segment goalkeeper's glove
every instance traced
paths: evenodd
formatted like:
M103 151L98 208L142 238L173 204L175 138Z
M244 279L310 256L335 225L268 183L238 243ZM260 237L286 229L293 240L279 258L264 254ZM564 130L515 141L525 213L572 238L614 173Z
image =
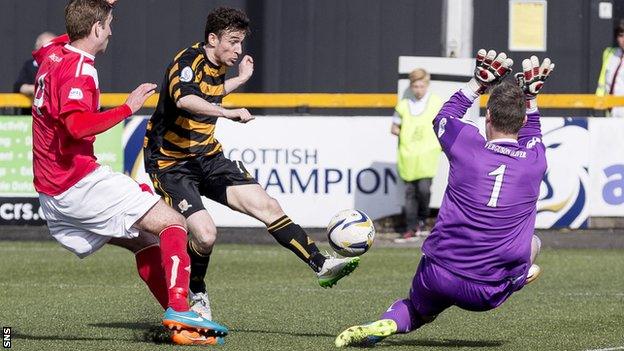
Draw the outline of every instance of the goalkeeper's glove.
M498 54L493 50L486 51L485 49L480 49L477 54L476 61L476 66L473 77L468 83L468 87L474 92L478 94L484 93L488 88L501 82L505 76L511 72L511 67L514 61L503 52Z
M523 72L515 75L516 80L519 86L524 92L526 100L533 100L542 88L545 81L549 76L555 66L549 58L545 58L541 64L536 56L531 56L531 59L524 59L522 63L523 68Z

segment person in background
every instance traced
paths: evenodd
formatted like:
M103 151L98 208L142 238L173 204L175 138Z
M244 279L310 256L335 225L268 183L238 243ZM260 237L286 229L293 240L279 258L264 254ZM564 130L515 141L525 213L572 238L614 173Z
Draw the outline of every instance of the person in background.
M20 93L31 97L34 95L35 79L38 69L38 64L32 57L23 63L22 67L19 72L16 80L13 85L13 93ZM50 32L42 32L36 39L34 47L35 51L39 50L42 46L49 42L57 36ZM31 111L30 108L23 108L16 111L21 115L30 115Z
M617 47L607 47L603 52L602 66L596 91L596 96L615 95L624 95L624 69L622 68L624 61L624 19L621 19L618 24L614 29L614 36L617 43ZM618 117L624 117L624 106L612 108L608 113L609 116Z
M430 74L423 69L415 69L409 74L411 97L402 99L396 106L390 133L398 136L398 155L397 166L399 175L406 185L405 196L405 210L406 230L398 241L409 240L426 233L425 224L429 214L430 188L438 167L438 162L441 151L440 145L431 127L431 123L444 103L441 98L435 94L428 91L430 80Z
M20 70L17 78L13 86L13 93L20 93L32 97L34 94L34 87L35 79L38 69L37 63L32 57L25 61ZM50 32L43 32L36 38L34 49L36 51L56 37L56 35ZM30 110L26 113L30 115Z

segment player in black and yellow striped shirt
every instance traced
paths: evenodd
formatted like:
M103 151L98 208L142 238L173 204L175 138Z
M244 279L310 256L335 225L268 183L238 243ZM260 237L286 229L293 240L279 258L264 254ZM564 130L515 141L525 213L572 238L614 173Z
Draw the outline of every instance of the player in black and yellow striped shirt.
M221 117L244 123L254 119L246 109L226 109L220 106L224 96L246 82L253 73L253 59L245 54L238 66L238 76L225 80L226 69L234 65L242 54L242 43L249 31L249 20L243 11L222 7L214 10L208 15L205 32L205 40L181 51L167 68L157 108L148 125L144 147L145 166L158 193L163 196L167 203L185 216L192 236L188 244L188 250L191 257L191 281L190 285L192 308L207 318L211 318L204 280L210 256L216 237L216 225L202 203L202 195L262 221L280 244L289 249L310 266L317 274L320 285L328 288L357 267L360 258L342 259L324 256L303 229L286 216L278 202L269 196L266 192L245 169L241 161L230 161L223 154L221 144L213 137L217 118Z

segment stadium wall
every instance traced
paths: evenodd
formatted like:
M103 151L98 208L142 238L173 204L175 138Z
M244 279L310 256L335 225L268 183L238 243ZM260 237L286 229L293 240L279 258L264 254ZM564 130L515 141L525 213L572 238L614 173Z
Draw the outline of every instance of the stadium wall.
M255 75L240 91L268 92L393 92L396 78L396 58L400 55L440 55L442 51L441 36L442 2L355 0L342 1L322 0L232 0L228 1L198 0L171 1L167 0L134 0L119 2L116 8L112 39L107 52L97 59L97 63L102 92L129 92L141 82L150 81L160 84L164 76L165 67L179 50L203 39L205 19L209 11L216 6L225 5L246 9L252 21L252 34L245 43L245 50L255 57ZM0 92L10 92L12 83L23 62L29 57L35 37L45 29L60 33L64 31L63 8L66 1L52 0L2 0L0 4L0 41L6 49L0 57Z
M389 134L390 117L331 117L261 116L248 126L219 119L217 133L228 157L241 160L271 196L277 198L290 216L304 227L324 227L336 211L347 208L362 209L375 219L400 213L403 200L403 186L395 171L396 139ZM537 223L537 228L587 227L589 217L624 217L624 138L624 120L616 119L551 117L542 120L549 168L541 186ZM0 117L0 224L43 224L32 184L30 144L30 119L22 117ZM147 119L137 115L103 137L98 137L97 156L117 170L122 169L139 181L150 183L144 171L141 150ZM258 222L206 199L205 203L219 226L261 226ZM433 185L431 205L436 208L440 205L446 181L447 163L443 159Z
M393 93L396 87L396 57L401 56L440 56L443 52L443 1L315 0L190 0L178 1L156 0L119 1L115 14L112 40L107 52L97 59L101 85L103 92L127 92L143 81L161 83L166 65L181 48L202 39L205 16L212 7L225 4L246 9L252 20L253 32L245 44L246 50L256 58L255 75L242 90L250 92L354 92ZM557 71L566 72L565 79L552 79L545 89L547 93L591 93L595 88L603 48L613 43L612 24L615 19L599 19L597 11L599 0L548 0L547 51L539 55L549 55L557 64ZM29 57L35 37L44 30L64 32L63 7L66 1L52 0L2 0L0 4L0 41L5 49L0 58L0 92L10 92L12 83L23 62ZM474 25L473 48L490 47L507 51L509 1L474 0ZM517 63L528 53L511 51L511 55Z
M617 10L617 6L612 18L599 18L599 2L618 3L617 1L589 0L568 1L564 0L547 0L546 51L535 53L541 57L551 57L556 64L556 72L557 78L549 80L543 91L547 93L591 93L595 91L602 62L602 51L608 46L614 45L613 26L623 13ZM508 48L509 30L509 1L491 0L474 1L474 21L473 48ZM523 51L508 51L518 68L522 60L532 53ZM552 110L548 112L553 115L569 115L570 110ZM595 115L600 112L590 110L579 111L586 115Z

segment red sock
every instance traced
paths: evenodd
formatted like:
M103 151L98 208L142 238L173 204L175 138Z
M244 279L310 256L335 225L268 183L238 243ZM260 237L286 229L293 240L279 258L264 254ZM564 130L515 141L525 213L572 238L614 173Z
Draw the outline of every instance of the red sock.
M179 312L188 311L189 307L187 299L190 276L190 259L186 251L187 231L182 227L178 225L171 225L163 230L160 234L160 246L162 265L165 272L166 281L165 281L168 294L168 306Z
M140 277L146 284L154 296L165 310L168 305L168 293L165 278L165 274L162 267L161 258L161 253L159 245L154 245L141 250L135 254L138 272Z

